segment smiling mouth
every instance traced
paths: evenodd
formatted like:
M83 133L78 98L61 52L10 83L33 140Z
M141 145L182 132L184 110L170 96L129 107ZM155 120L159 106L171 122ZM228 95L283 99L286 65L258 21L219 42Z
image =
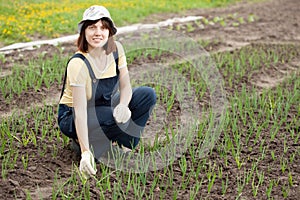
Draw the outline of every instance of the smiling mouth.
M95 38L92 40L97 41L102 41L104 39L102 38Z

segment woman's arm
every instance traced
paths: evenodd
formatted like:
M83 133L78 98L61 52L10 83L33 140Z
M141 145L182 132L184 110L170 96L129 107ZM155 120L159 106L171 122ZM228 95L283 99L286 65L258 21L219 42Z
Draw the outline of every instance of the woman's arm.
M86 92L85 87L79 86L74 86L72 87L73 97L73 105L75 113L75 123L76 131L78 139L81 149L81 159L79 169L84 177L86 178L92 175L96 174L97 168L96 170L94 158L89 148L88 132L87 121L87 105Z
M124 67L118 70L120 70L120 78L119 82L120 90L120 103L116 106L114 110L113 115L115 119L118 123L125 123L129 120L131 116L131 112L128 107L130 100L131 102L132 94L132 89L131 87L129 75L127 67Z
M127 67L122 67L124 68L119 69L120 73L119 75L120 77L119 81L120 91L120 104L122 104L128 106L129 102L131 101L132 95L132 89L131 85L130 80L128 69Z
M75 113L75 123L76 131L79 143L81 148L81 152L89 151L88 129L87 124L87 106L86 91L84 86L74 86L72 87L73 99L73 105Z

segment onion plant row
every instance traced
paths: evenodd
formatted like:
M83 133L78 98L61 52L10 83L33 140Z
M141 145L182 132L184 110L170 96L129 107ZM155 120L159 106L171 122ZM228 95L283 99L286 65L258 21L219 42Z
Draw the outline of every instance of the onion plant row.
M209 102L209 91L205 82L197 71L193 71L193 66L189 63L174 64L167 74L178 73L187 78L189 89L195 91L195 97L206 114L192 132L195 134L186 152L168 165L161 169L144 173L125 172L108 167L102 164L97 165L98 171L97 175L88 181L83 180L79 173L77 164L72 165L71 174L66 177L61 175L65 169L60 169L53 175L52 194L52 199L89 199L97 197L101 199L125 199L129 196L133 199L175 199L185 197L189 199L203 199L215 196L241 198L254 198L273 199L277 197L288 198L299 184L299 174L297 170L300 154L299 144L300 136L299 124L300 112L300 95L298 91L300 87L299 72L292 73L283 82L270 90L266 89L259 92L257 87L245 85L257 70L274 66L278 67L289 63L299 55L299 47L293 46L278 45L271 49L264 45L252 45L232 53L226 52L213 55L217 66L224 78L227 93L228 103L221 135L214 148L210 150L205 157L200 154L201 146L210 127L212 106ZM61 134L56 123L57 105L52 105L41 108L33 107L30 112L11 116L1 120L1 142L0 155L2 167L1 172L2 180L9 178L9 172L13 170L27 170L31 162L37 157L43 157L51 155L50 160L59 159L58 153L67 147L70 140ZM2 94L19 94L19 90L27 90L32 87L38 89L42 83L46 85L56 82L60 83L64 68L60 67L64 61L56 58L51 60L46 60L31 64L26 68L15 67L12 75L7 77L1 81ZM133 85L150 82L156 82L155 90L158 94L158 104L164 105L166 115L170 113L175 105L177 96L182 96L186 89L179 85L170 87L166 91L161 76L146 75L139 80L133 80ZM165 136L164 144L170 142L180 127L181 118L171 122L176 126L170 126L168 122L156 121L163 124L160 134ZM149 56L149 52L137 52L129 55L129 65L138 59L143 59ZM142 142L139 147L141 156L147 151L154 151L160 148L161 144L157 142L150 149ZM23 79L19 81L22 89L16 90L8 83L13 82L16 73ZM35 149L35 155L19 150L20 146L24 149ZM165 53L158 51L150 53L153 58L159 57ZM27 192L27 198L31 199L31 193ZM153 115L158 115L155 109ZM208 97L208 102L203 100ZM34 81L29 77L34 77Z
M0 91L6 102L9 103L13 100L13 97L19 96L29 91L32 92L38 92L42 87L46 87L48 89L55 83L61 84L62 79L62 75L65 69L66 58L62 58L62 56L56 55L51 59L46 59L46 60L42 57L35 59L30 60L27 64L17 64L13 65L11 74L0 78L0 86L1 90Z

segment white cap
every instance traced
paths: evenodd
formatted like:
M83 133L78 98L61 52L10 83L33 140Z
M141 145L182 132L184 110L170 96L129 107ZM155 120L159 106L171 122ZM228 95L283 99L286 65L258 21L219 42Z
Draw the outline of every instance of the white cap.
M110 20L107 20L110 22L113 29L113 33L114 35L117 31L117 30L114 24L109 12L104 6L94 5L85 10L85 11L83 14L83 18L78 24L78 31L80 34L83 23L87 20L97 20L102 18L106 18Z

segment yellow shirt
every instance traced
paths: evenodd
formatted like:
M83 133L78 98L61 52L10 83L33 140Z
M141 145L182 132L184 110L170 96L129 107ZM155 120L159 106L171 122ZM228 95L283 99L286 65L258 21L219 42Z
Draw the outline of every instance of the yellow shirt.
M65 104L70 107L73 107L73 102L72 87L85 87L86 91L86 96L87 100L91 99L92 93L92 81L90 77L88 69L83 60L79 58L73 58L69 63L67 67L67 75L65 89L62 97L59 104ZM116 66L114 58L112 53L108 55L107 60L106 66L103 72L100 72L93 64L89 58L88 53L78 52L83 54L87 58L90 63L92 69L97 79L101 79L108 78L116 76ZM119 69L127 67L126 57L124 51L123 47L120 43L116 41L118 52L119 57L118 66Z

